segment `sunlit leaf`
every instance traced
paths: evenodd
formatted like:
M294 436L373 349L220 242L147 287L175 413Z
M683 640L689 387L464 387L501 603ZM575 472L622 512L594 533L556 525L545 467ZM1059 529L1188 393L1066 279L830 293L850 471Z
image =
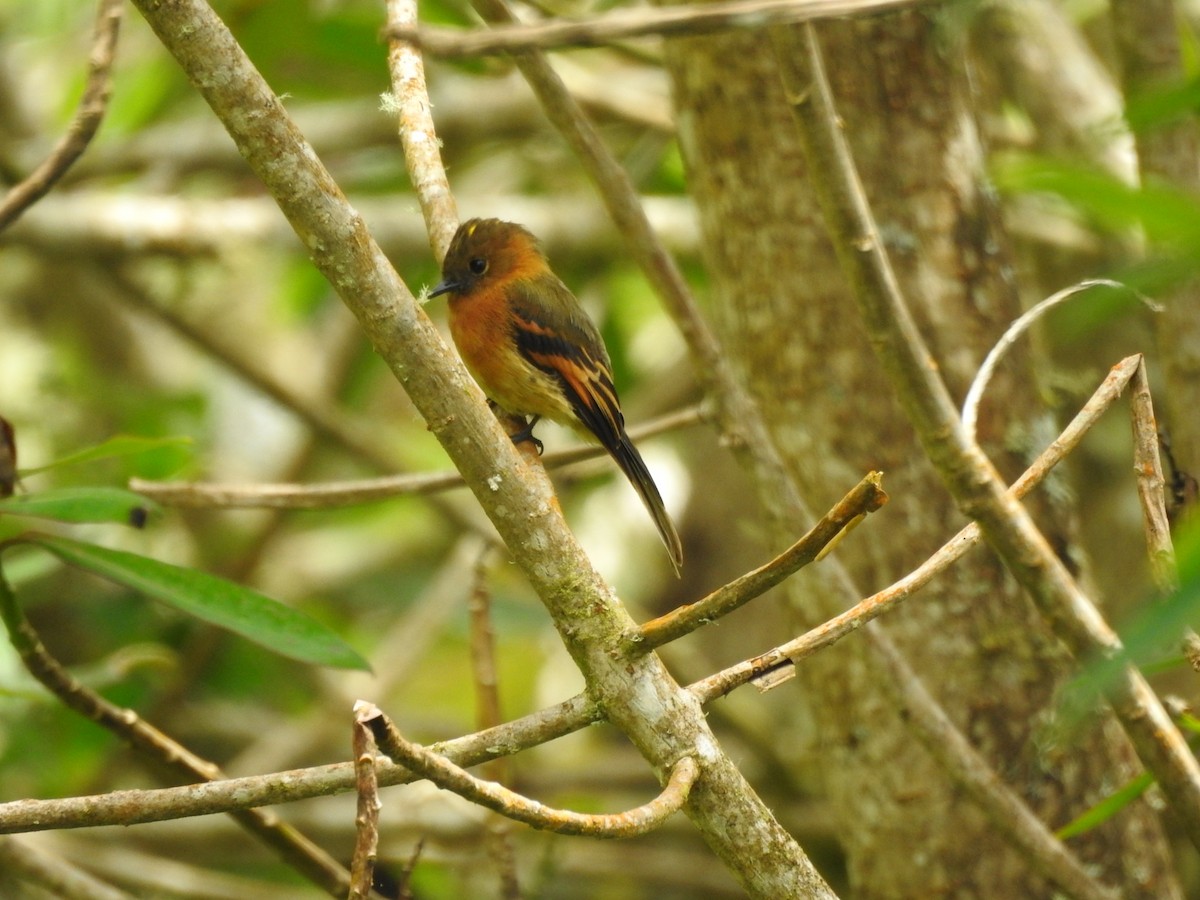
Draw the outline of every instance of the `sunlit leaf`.
M1177 723L1181 729L1194 734L1200 734L1200 720L1194 715L1186 712L1178 717Z
M46 490L33 493L16 495L0 500L0 513L34 517L77 523L116 523L142 527L150 513L158 511L158 506L146 498L124 489L108 487L73 487Z
M1153 776L1148 773L1143 773L1089 809L1069 823L1056 831L1056 836L1063 840L1097 828L1127 807L1145 792L1154 782Z
M36 535L22 539L46 549L67 563L138 591L196 618L238 634L279 654L304 662L334 667L370 670L362 656L319 622L260 593L200 571L176 566L127 552L97 546L55 536Z

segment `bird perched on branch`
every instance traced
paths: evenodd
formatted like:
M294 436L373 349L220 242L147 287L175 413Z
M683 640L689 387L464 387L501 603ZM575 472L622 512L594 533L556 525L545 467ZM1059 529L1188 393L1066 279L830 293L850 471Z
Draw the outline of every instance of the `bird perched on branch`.
M443 262L442 278L429 295L449 294L450 332L469 371L493 403L511 415L533 417L525 430L513 436L515 441L530 440L542 449L531 430L541 417L568 426L588 439L599 441L633 485L654 521L677 574L682 564L682 545L645 462L628 437L613 380L611 363L599 331L575 296L553 272L535 237L522 226L495 219L470 219L458 228Z

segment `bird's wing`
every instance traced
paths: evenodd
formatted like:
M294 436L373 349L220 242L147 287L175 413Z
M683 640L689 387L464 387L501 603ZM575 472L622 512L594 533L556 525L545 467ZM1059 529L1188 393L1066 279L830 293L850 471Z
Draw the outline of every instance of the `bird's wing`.
M611 364L598 329L586 316L576 299L559 280L538 280L536 297L523 284L514 285L509 295L515 342L520 353L528 362L557 381L577 421L595 436L614 459L635 488L652 517L678 576L682 562L682 545L656 485L644 461L626 434L612 375Z
M533 365L558 381L573 412L581 424L612 452L619 444L624 431L624 422L614 385L610 362L599 332L580 307L578 301L560 281L543 279L537 282L537 299L528 288L518 283L511 288L514 338L519 352Z

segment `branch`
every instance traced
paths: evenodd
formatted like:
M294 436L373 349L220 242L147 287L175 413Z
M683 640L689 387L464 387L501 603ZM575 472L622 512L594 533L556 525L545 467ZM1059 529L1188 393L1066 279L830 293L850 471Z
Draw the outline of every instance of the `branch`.
M626 653L640 655L679 638L729 613L781 583L801 568L819 558L848 527L863 516L880 508L888 499L881 486L882 473L873 472L866 477L822 518L810 531L783 553L763 566L718 589L699 601L680 607L642 625L630 640Z
M476 727L481 730L499 725L502 720L498 680L494 629L491 617L491 598L488 583L488 570L494 547L486 544L477 555L470 580L470 594L467 604L469 624L469 652L476 707ZM494 766L488 767L488 774L496 781L503 781L503 770Z
M488 55L506 52L598 46L629 38L653 36L699 35L740 28L753 29L769 24L794 23L817 19L885 12L924 4L928 0L739 0L708 5L651 9L623 10L587 20L507 25L480 31L433 27L391 23L387 31L389 38L408 42L435 56L454 58Z
M296 235L270 196L207 198L141 193L135 197L112 189L96 188L48 195L4 233L5 242L52 255L193 258L235 251L248 243L285 250L294 248ZM514 218L552 242L558 257L614 249L620 241L602 211L587 205L584 197L560 193L548 198L491 192L472 196L472 214ZM422 221L394 199L356 197L355 209L371 224L374 237L393 259L415 258L429 246L429 237ZM691 203L678 197L656 195L642 198L648 215L661 239L677 252L695 255L700 234ZM485 100L492 92L481 90Z
M1134 441L1134 467L1147 542L1152 576L1157 589L1165 595L1177 589L1179 581L1171 532L1166 509L1164 488L1165 480L1159 450L1158 432L1146 370L1143 363L1136 369L1131 396L1131 416Z
M923 682L889 642L873 642L873 647L891 676L883 680L884 689L891 695L901 715L929 752L951 778L961 786L1002 835L1032 863L1032 867L1074 900L1119 900L1120 892L1099 883L1014 790L1001 780L993 766L981 755L928 692Z
M28 882L46 890L45 896L52 896L61 900L131 900L131 895L97 879L89 873L77 867L63 857L46 853L38 848L10 837L0 837L0 870L5 874L0 880L0 885L12 879Z
M394 106L399 118L399 131L405 162L424 217L431 247L437 260L443 258L458 224L458 213L439 150L440 146L432 117L432 104L428 96L422 56L411 42L399 38L399 32L417 27L417 0L386 0L389 40L388 62L393 87L391 96L385 99L385 107Z
M233 347L220 329L202 327L157 301L122 269L106 266L99 270L99 277L111 279L120 302L162 324L248 385L300 420L315 434L374 469L388 471L396 467L397 461L383 449L370 428L326 404L302 396L289 383L270 371L260 356L253 358Z
M311 509L340 507L380 501L402 495L425 495L464 486L466 481L458 471L407 474L316 484L217 484L198 482L168 482L130 478L129 488L166 506L184 508L250 508ZM697 423L704 418L703 406L692 406L629 429L629 435L635 441ZM547 453L542 459L545 468L557 468L583 460L607 456L606 452L599 446L585 445Z
M972 522L961 530L920 566L891 585L800 636L760 655L733 665L690 686L700 700L706 703L785 665L791 665L846 636L896 606L964 555L981 541L982 533L978 523ZM1015 499L1023 498L1047 476L1051 470L1075 448L1101 415L1113 405L1143 363L1141 355L1134 355L1118 363L1072 421L1009 489Z
M88 75L83 95L68 130L45 160L25 179L12 187L0 203L0 231L2 231L39 199L49 192L86 149L97 131L106 111L111 91L110 74L115 55L120 23L123 13L123 0L100 0L93 36Z
M375 865L378 851L380 803L376 767L376 749L373 732L356 716L352 732L357 801L356 830L356 840L352 859L349 896L349 900L365 900L371 893Z
M1012 322L984 359L964 398L961 416L963 430L968 440L974 441L978 409L984 393L1002 357L1033 324L1058 305L1093 287L1103 286L1118 289L1128 290L1124 284L1107 279L1089 279L1059 291L1035 305ZM1142 301L1154 306L1147 298L1142 297Z
M0 834L87 827L110 824L133 825L259 807L345 793L357 789L353 762L335 764L163 789L114 791L99 795L51 800L29 799L0 803ZM599 708L583 693L566 701L498 727L433 745L432 749L461 766L470 766L545 743L602 720ZM377 759L379 785L390 786L412 782L414 775L405 767Z
M405 740L386 716L376 706L359 700L355 708L359 719L371 728L381 750L422 777L473 802L537 829L563 834L608 838L627 838L646 834L658 828L664 820L682 808L701 768L692 756L684 756L673 767L667 784L662 793L649 803L621 813L592 815L547 807L494 783L478 779L439 755Z
M468 602L470 661L476 704L476 728L481 729L498 726L502 721L494 630L492 618L492 599L488 577L494 547L486 545L477 555L473 568ZM496 814L485 822L485 841L489 854L497 866L501 898L516 900L522 896L516 865L516 854L511 838L511 823ZM509 765L506 757L499 757L482 765L482 773L488 780L504 785L509 779Z
M902 297L865 198L832 101L815 33L810 26L772 29L772 38L811 170L824 174L813 182L834 243L873 346L934 467L962 511L980 524L983 534L1056 633L1077 658L1113 659L1122 652L1120 640L1077 584L1022 506L1010 495L981 449L965 435L947 390ZM1200 766L1143 676L1130 666L1123 666L1107 690L1108 699L1142 761L1155 775L1193 843L1200 848Z
M8 631L9 639L29 673L66 706L93 721L130 745L142 759L160 765L188 780L214 781L225 777L216 765L199 757L142 719L132 710L112 704L75 679L49 654L32 625L25 616L4 577L0 573L0 616ZM347 872L320 848L291 826L281 822L275 814L254 809L240 809L230 813L238 823L280 854L289 865L336 897L345 896L349 881Z

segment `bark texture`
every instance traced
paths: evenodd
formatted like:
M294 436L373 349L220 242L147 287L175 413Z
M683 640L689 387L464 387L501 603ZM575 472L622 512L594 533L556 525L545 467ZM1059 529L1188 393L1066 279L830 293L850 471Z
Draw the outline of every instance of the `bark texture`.
M715 326L770 423L803 493L820 509L869 468L883 469L892 502L839 553L864 592L881 587L915 566L962 522L925 462L860 329L808 184L806 168L764 35L750 33L670 42L667 56L691 187L699 205L713 285ZM992 199L982 187L982 155L956 47L923 15L903 14L824 27L827 66L870 198L906 295L954 395L961 397L984 354L1019 309ZM887 620L886 629L966 735L1047 823L1061 825L1098 798L1098 790L1136 772L1136 764L1118 729L1106 717L1073 734L1054 729L1057 692L1070 662L992 555L978 551ZM861 642L850 640L802 664L799 682L812 710L814 763L834 807L855 897L989 897L1048 896L1049 888L1001 841L979 811L959 798L891 711ZM1133 897L1176 897L1158 821L1144 804L1078 843L1075 850ZM1049 420L1037 403L1028 358L1007 362L982 411L979 428L986 448L1006 475L1014 475L1028 454L1049 439ZM798 625L811 625L835 611L828 594L796 597ZM1045 504L1044 527L1064 556L1072 554L1068 521Z

